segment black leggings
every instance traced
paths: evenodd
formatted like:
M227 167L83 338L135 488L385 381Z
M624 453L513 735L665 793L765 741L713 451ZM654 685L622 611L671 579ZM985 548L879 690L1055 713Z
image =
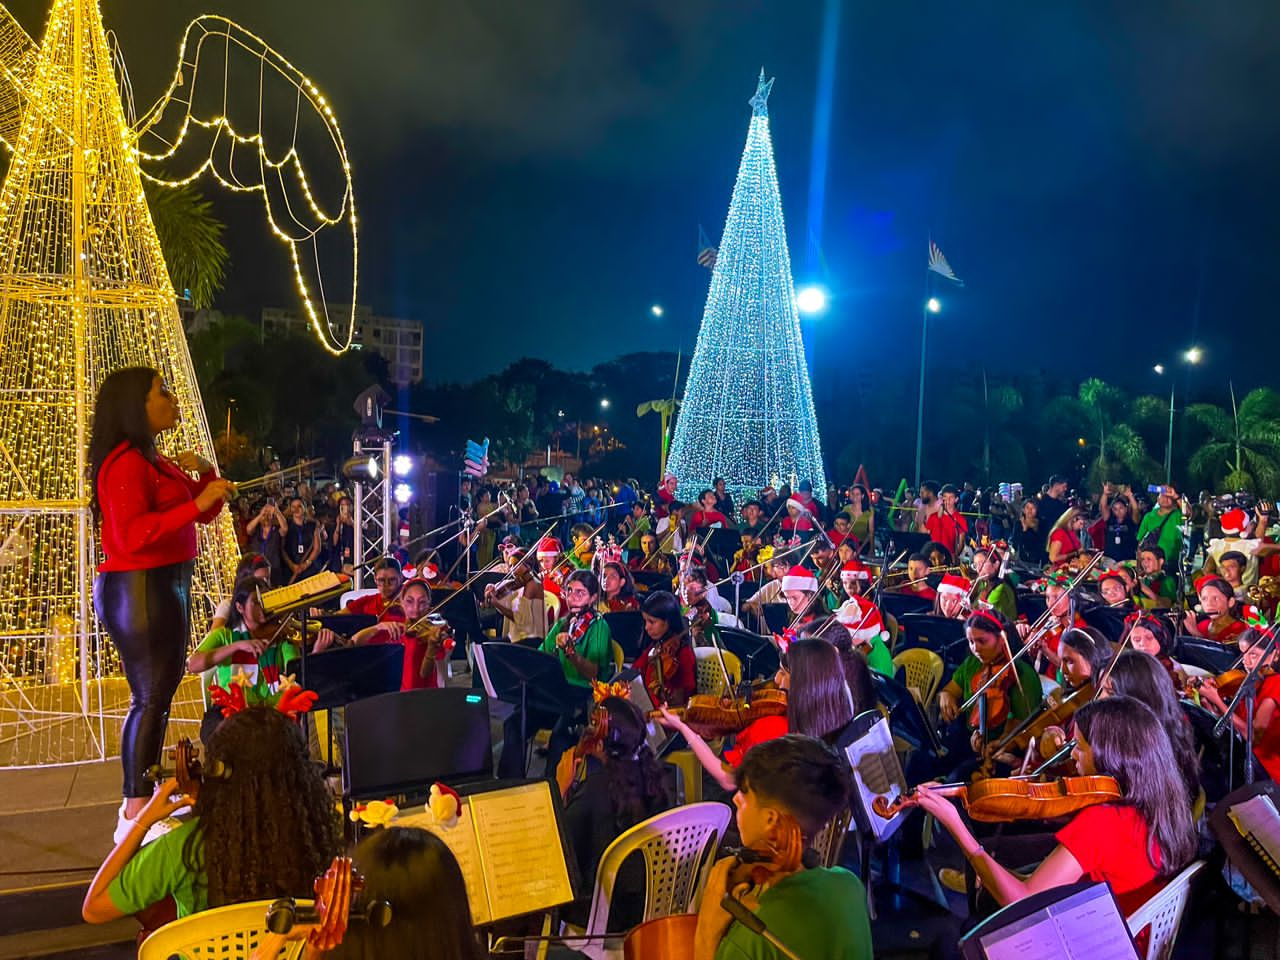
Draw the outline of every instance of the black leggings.
M124 774L123 796L127 798L149 797L153 791L143 772L160 759L171 702L184 673L190 621L190 593L193 563L186 562L143 570L99 573L94 585L94 607L118 651L131 692L131 702L121 733L121 756Z

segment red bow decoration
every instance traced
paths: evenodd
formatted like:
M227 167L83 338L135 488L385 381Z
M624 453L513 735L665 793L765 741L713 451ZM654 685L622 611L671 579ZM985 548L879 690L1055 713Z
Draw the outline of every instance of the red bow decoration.
M788 651L791 645L799 639L798 635L794 629L789 628L780 633L774 633L773 638L778 649L781 654L785 655Z
M290 675L282 678L276 691L265 695L261 694L244 673L233 675L229 688L224 688L216 684L210 684L210 699L214 705L219 707L224 718L252 707L269 707L296 721L299 714L309 712L319 697L315 691L303 689Z

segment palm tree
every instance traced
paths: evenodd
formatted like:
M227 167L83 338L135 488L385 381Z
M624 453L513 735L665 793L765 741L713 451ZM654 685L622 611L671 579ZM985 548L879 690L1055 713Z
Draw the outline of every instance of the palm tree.
M661 432L660 466L659 477L664 476L669 446L670 436L669 426L672 417L680 405L680 401L671 397L644 402L638 405L636 413L637 417L642 417L651 411L660 414Z
M223 236L226 226L214 215L212 203L192 186L166 187L144 181L144 190L171 280L179 295L186 295L195 308L207 307L223 286L229 255Z
M1238 405L1233 387L1230 383L1231 409L1230 413L1213 404L1193 404L1187 410L1187 416L1207 431L1208 438L1192 456L1189 465L1192 473L1205 481L1225 484L1229 490L1250 489L1261 495L1273 496L1280 491L1280 395L1268 387L1251 390Z

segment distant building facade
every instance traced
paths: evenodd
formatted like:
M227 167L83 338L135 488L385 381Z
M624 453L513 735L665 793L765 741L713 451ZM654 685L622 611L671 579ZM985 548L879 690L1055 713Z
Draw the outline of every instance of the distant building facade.
M368 305L357 305L355 312L355 333L352 347L374 352L387 360L390 379L396 385L405 386L420 382L423 377L423 327L420 321L375 316ZM272 307L263 309L261 316L262 335L293 336L310 336L309 322L299 310ZM339 315L344 308L336 304L328 306L331 315Z

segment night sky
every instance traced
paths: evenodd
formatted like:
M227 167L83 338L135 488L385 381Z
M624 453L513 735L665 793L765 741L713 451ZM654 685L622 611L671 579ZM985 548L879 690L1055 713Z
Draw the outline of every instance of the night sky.
M631 350L692 347L709 277L694 261L698 223L718 241L747 128L750 98L760 66L777 78L769 108L796 279L822 279L836 295L832 310L809 330L817 379L839 376L843 365L881 361L914 371L927 238L931 232L967 285L948 294L938 325L937 363L983 363L996 372L1042 367L1072 379L1098 375L1154 390L1150 365L1197 341L1209 351L1199 378L1254 386L1269 381L1276 265L1280 152L1280 6L1272 0L1134 2L842 4L837 39L828 173L818 257L809 254L811 155L824 5L820 2L610 2L445 0L153 2L104 2L105 23L120 37L141 111L172 72L181 28L199 12L222 12L273 42L316 82L335 107L353 160L362 228L360 299L380 312L423 320L430 340L428 379L470 379L530 354L576 370ZM256 313L258 304L290 304L291 282L282 248L273 247L251 203L219 200L234 250L224 307ZM12 12L39 39L47 4L14 0ZM667 309L660 321L647 310L656 301Z

